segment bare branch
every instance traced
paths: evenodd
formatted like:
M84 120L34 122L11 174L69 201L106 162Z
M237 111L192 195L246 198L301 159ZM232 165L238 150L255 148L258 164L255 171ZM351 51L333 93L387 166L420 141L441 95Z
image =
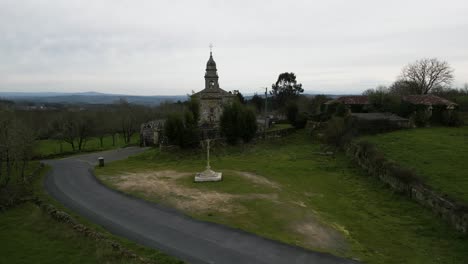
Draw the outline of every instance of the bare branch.
M418 94L426 94L435 88L450 85L453 80L453 70L446 61L440 61L434 57L430 59L426 58L417 61L404 67L402 71L401 78L403 80L416 83L418 87Z

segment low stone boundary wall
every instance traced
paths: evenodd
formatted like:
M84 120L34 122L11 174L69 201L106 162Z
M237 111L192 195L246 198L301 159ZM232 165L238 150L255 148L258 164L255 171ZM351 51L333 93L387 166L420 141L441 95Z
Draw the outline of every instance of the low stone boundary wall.
M460 232L466 234L468 233L468 206L465 204L450 198L446 195L435 192L431 187L424 184L414 172L406 168L403 168L397 164L384 158L383 154L378 151L373 144L364 141L362 142L353 142L347 145L345 149L347 156L351 158L363 169L372 176L379 178L383 182L387 184L394 190L407 196L421 205L432 210L433 213L447 221L453 227Z
M264 135L266 139L270 138L275 138L287 136L295 132L297 130L294 128L283 128L285 129L281 129L263 132L259 132L256 134L256 138L264 138Z

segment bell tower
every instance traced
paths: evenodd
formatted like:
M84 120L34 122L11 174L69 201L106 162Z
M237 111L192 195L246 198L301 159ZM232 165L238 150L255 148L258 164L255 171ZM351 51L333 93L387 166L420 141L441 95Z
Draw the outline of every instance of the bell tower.
M211 43L210 46L210 55L209 59L207 63L205 77L205 89L219 89L219 85L218 80L219 78L217 72L216 64L213 58L212 53L212 49L213 45Z

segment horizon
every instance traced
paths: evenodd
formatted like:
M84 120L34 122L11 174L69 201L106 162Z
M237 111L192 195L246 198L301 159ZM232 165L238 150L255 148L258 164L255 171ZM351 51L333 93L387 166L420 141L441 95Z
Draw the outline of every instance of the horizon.
M436 57L449 63L454 70L453 87L461 87L468 82L468 37L465 33L468 29L468 2L452 0L441 5L438 1L413 1L409 3L401 0L388 3L377 3L367 0L350 3L339 1L323 3L296 2L287 4L288 12L284 12L284 3L263 1L227 3L208 1L198 2L156 3L145 1L136 6L130 1L78 1L63 2L50 0L39 3L32 1L0 3L0 48L1 63L0 68L0 92L47 93L51 92L80 93L92 91L102 93L142 96L176 96L189 94L204 89L204 73L209 54L209 44L214 43L213 55L218 67L220 87L227 91L238 90L243 94L263 94L265 86L270 88L281 72L294 72L307 94L359 94L368 89L383 85L387 86L396 80L404 66L418 59Z

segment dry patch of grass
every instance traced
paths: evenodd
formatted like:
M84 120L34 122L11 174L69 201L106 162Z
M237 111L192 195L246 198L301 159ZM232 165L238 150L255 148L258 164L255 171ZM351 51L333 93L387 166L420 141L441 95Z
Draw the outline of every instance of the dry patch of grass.
M257 175L253 173L247 172L235 171L233 172L240 176L241 176L254 183L277 189L280 189L280 185L278 183L271 181L266 178L262 176Z
M168 170L156 171L136 173L127 173L113 177L115 186L120 190L126 192L139 192L149 196L157 197L157 200L168 203L180 210L187 212L204 212L211 211L215 209L221 213L232 213L241 214L247 212L246 208L240 204L236 204L235 200L266 199L272 201L276 201L278 197L277 193L269 194L254 193L250 194L233 194L209 190L204 190L188 187L181 184L177 180L184 178L189 178L193 177L193 173L186 173ZM270 186L279 186L269 181L265 178L249 173L237 173L243 176L255 183Z
M149 171L134 173L128 173L112 176L100 176L104 181L112 184L118 190L134 194L150 200L159 202L176 208L192 216L211 214L221 215L227 219L244 218L255 213L250 205L254 203L267 203L273 207L277 206L279 215L284 214L278 206L286 208L288 212L293 211L300 214L307 207L303 201L280 200L281 185L262 176L250 172L240 171L225 171L225 181L218 183L193 183L193 173L180 172L172 170L162 170L160 171ZM344 252L346 245L345 239L339 232L328 226L323 224L315 217L311 217L310 212L308 217L304 217L299 221L293 221L280 228L284 228L294 237L298 244L311 248ZM242 184L249 186L258 186L259 190L254 189L247 193L237 193L219 188L231 184L239 184L239 182L229 182L229 178L246 181ZM261 225L262 218L251 220L247 218L254 225Z
M311 248L332 248L340 252L345 252L347 249L347 245L345 240L340 232L330 227L323 225L314 217L308 217L304 220L299 222L294 223L291 225L292 231L301 234L303 238L302 240L304 244Z
M213 208L218 208L220 212L227 213L231 212L235 209L240 210L234 207L232 201L235 197L235 195L213 191L203 191L183 186L177 183L177 179L189 177L193 177L192 173L185 173L168 170L163 171L156 171L136 173L128 173L116 176L117 181L115 184L119 190L129 192L139 192L143 193L147 196L152 196L159 200L169 204L183 211L194 212L206 211Z

